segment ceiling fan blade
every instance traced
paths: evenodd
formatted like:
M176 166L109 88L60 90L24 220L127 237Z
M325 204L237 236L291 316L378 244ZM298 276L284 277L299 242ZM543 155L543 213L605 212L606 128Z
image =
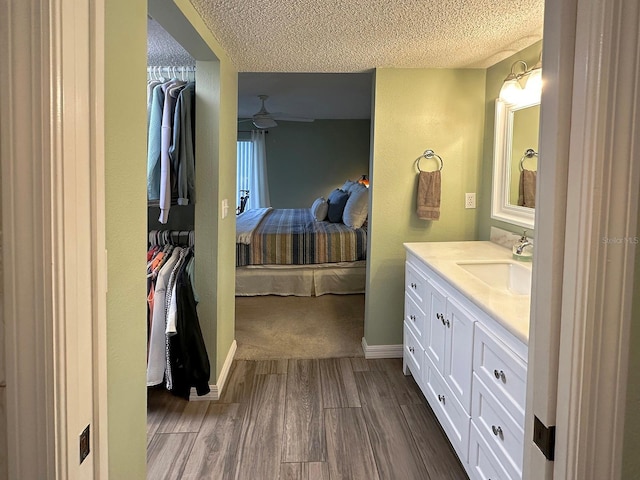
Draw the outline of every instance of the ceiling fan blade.
M311 118L285 114L286 113L272 113L271 116L276 120L286 121L299 122L312 122L316 119Z

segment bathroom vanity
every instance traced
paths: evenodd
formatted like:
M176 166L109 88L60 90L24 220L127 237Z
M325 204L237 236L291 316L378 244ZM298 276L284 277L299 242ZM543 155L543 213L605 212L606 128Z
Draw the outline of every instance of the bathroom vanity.
M424 394L471 479L518 479L522 477L524 442L524 422L531 277L531 264L514 261L510 250L491 242L406 243L405 304L403 369L405 374L411 373Z

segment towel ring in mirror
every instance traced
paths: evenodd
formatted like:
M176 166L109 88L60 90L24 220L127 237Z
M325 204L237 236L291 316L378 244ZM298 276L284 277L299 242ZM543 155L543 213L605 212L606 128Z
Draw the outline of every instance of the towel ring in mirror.
M520 160L519 164L519 168L521 172L525 170L523 164L526 159L529 159L534 157L538 157L538 153L535 150L531 149L527 149L524 154Z

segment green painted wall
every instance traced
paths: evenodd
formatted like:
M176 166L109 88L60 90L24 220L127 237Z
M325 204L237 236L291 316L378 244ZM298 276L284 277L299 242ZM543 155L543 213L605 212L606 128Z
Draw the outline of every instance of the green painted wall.
M488 240L490 236L490 227L495 226L521 235L523 229L519 226L491 219L491 200L493 169L495 110L495 101L498 97L504 80L511 70L511 65L518 60L523 60L531 67L537 62L543 43L540 41L487 69L486 74L485 109L485 117L483 147L483 154L481 164L481 173L479 193L477 200L478 210L478 226L479 240ZM530 237L533 232L529 232Z
M107 336L107 352L108 458L110 478L146 478L146 313L144 300L146 293L145 270L147 201L145 192L146 176L146 40L147 2L131 2L127 0L109 0L105 5L105 108L106 246L108 251Z
M369 262L367 274L365 337L369 345L402 344L404 265L405 252L402 242L477 240L477 209L464 209L464 192L478 192L482 165L485 104L485 70L459 69L377 69L374 82L374 108L372 121L371 192L369 237L368 242ZM443 158L441 212L440 221L425 221L417 218L416 209L417 172L414 160L427 149L432 149ZM427 161L421 161L421 167L427 169Z
M321 196L327 197L332 190L342 185L346 179L356 180L364 174L368 174L370 150L370 120L317 120L311 123L278 121L278 128L270 129L265 141L267 154L268 175L271 203L274 208L309 208L314 200Z

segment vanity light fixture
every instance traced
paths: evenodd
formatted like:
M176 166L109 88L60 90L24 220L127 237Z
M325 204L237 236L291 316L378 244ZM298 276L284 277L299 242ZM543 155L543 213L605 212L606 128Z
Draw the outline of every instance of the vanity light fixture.
M533 103L536 99L539 103L541 92L542 83L541 72L541 56L537 63L530 69L525 61L519 60L512 64L510 73L507 75L501 88L499 98L510 104ZM515 71L520 67L520 72Z

